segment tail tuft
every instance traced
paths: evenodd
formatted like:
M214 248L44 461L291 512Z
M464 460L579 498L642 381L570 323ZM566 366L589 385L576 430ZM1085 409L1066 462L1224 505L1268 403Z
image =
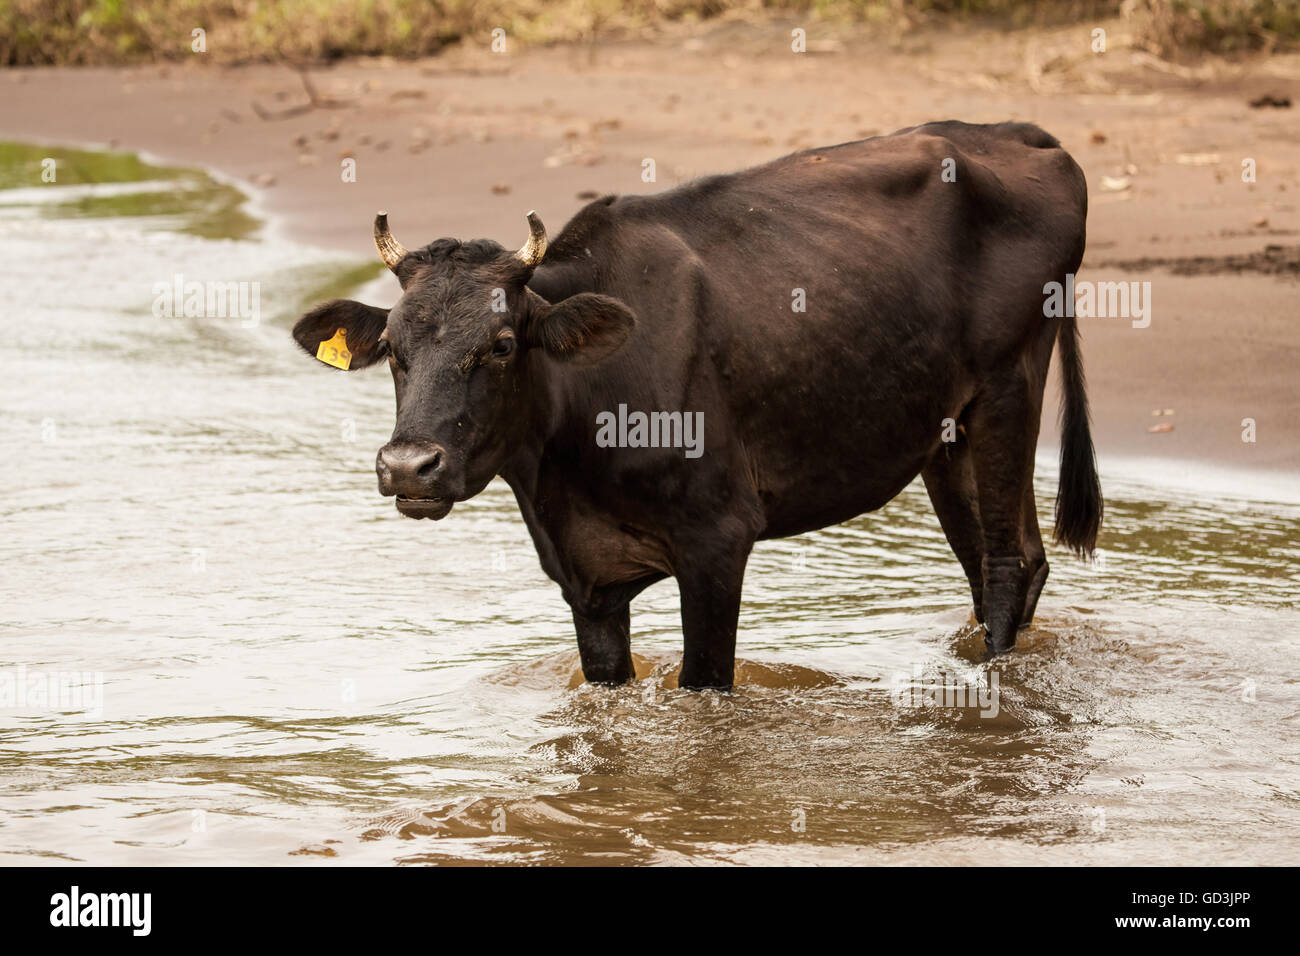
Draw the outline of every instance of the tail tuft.
M1089 412L1076 322L1073 316L1062 317L1058 338L1061 360L1063 395L1060 417L1061 438L1060 471L1055 513L1055 540L1083 559L1094 553L1104 508L1090 428Z

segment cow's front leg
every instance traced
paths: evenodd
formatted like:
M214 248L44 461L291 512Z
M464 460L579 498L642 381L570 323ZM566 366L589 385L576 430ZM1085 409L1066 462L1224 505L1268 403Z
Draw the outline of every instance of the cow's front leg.
M630 608L626 602L616 611L591 617L574 608L573 613L583 674L587 682L599 684L621 684L633 681L635 674L630 647Z
M678 686L691 689L728 689L733 685L736 636L745 564L751 544L747 542L729 554L715 555L713 561L699 560L677 571L683 628L684 650Z

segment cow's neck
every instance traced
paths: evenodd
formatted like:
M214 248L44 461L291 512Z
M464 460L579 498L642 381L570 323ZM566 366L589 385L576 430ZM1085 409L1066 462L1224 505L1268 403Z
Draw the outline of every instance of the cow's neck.
M573 413L567 379L559 365L542 355L529 356L523 392L523 405L526 421L522 436L499 472L518 493L534 489L543 451L547 443L565 423L567 416ZM559 263L542 263L529 280L528 287L549 302L554 303L584 291L592 291L590 268L583 262L564 261Z

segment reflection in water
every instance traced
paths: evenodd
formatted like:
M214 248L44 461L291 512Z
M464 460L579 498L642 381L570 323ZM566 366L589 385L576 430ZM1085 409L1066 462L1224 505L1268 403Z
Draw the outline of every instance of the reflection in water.
M1300 716L1300 547L1295 506L1176 493L1110 479L1102 561L1085 567L1057 552L1038 620L1013 655L988 664L968 615L968 590L918 484L879 513L796 539L761 544L751 562L742 617L740 685L733 694L682 692L674 686L680 635L673 583L656 585L633 606L639 681L619 690L581 685L568 611L541 572L508 490L498 483L440 524L403 520L374 492L373 456L391 426L391 386L385 374L331 374L294 353L286 328L320 282L353 266L305 249L192 235L159 219L34 217L23 203L0 202L0 308L11 349L0 389L2 673L103 672L103 709L93 713L38 706L0 708L0 860L118 863L537 862L1297 862L1297 721ZM199 280L262 282L263 321L154 318L151 287L180 271ZM997 709L904 707L896 689L917 677L998 687ZM1049 515L1053 468L1044 462L1039 509Z

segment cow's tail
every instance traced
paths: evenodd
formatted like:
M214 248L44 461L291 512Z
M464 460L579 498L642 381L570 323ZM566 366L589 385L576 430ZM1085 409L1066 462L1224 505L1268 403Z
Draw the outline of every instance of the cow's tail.
M1063 394L1060 410L1060 470L1055 512L1055 540L1081 557L1089 557L1093 554L1103 514L1103 502L1090 426L1089 410L1076 319L1071 313L1061 318L1058 336Z

